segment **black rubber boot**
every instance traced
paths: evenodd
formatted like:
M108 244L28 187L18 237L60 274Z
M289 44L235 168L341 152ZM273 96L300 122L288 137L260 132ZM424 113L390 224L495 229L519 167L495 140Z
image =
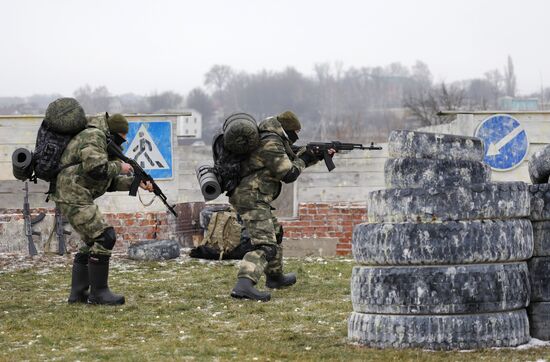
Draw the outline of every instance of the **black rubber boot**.
M266 287L273 289L278 289L287 287L296 284L296 273L286 273L288 274L266 275Z
M113 294L110 290L108 286L109 263L110 257L105 255L90 255L88 269L89 267L90 293L88 299L88 304L115 305L120 305L125 303L125 298L121 295Z
M71 288L70 295L68 299L68 304L79 303L86 303L88 298L89 292L89 283L88 258L88 254L76 253L73 263L72 272Z
M247 278L238 278L237 282L231 293L231 297L239 299L246 299L257 300L265 302L269 301L271 297L270 293L258 291L254 286L255 284L251 279Z

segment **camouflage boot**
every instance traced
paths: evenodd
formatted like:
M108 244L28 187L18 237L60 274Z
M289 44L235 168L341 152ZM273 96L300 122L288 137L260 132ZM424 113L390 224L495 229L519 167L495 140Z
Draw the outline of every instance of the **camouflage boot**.
M90 255L89 262L90 294L88 298L88 304L117 305L125 304L125 298L121 295L113 294L110 290L108 284L109 264L110 256L106 255Z
M86 303L88 299L89 291L88 291L90 283L89 283L88 260L88 255L81 253L76 253L74 260L72 270L71 291L68 300L68 304L79 303Z
M296 284L296 273L288 273L286 274L266 274L266 287L273 289L277 289L287 287Z
M270 293L258 291L254 286L256 284L252 280L248 278L243 277L239 278L237 282L231 293L231 297L239 299L246 299L257 300L265 302L269 301L271 297Z

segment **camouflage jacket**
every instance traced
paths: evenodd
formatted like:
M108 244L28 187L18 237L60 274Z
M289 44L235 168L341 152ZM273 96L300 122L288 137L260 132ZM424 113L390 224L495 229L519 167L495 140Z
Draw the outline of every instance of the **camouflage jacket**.
M290 147L289 141L283 129L278 120L274 116L266 119L259 124L260 136L260 145L251 154L249 158L241 163L241 174L242 178L239 184L229 199L230 203L237 207L246 208L253 208L258 201L263 202L268 204L278 197L282 187L281 182L290 171L298 175L306 166L304 161L296 156Z
M87 128L71 139L61 158L61 165L72 163L79 163L62 170L57 177L56 188L50 197L53 201L74 204L88 204L108 191L128 191L133 178L120 175L121 169L121 160L110 158L107 153L107 141L108 129L104 117L94 117L89 123Z

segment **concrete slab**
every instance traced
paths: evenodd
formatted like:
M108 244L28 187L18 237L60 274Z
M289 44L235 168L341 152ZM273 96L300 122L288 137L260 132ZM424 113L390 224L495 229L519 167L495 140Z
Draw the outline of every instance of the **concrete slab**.
M318 256L324 257L336 255L336 246L338 242L338 238L300 238L302 239L285 238L283 242L283 255L286 257L295 257Z

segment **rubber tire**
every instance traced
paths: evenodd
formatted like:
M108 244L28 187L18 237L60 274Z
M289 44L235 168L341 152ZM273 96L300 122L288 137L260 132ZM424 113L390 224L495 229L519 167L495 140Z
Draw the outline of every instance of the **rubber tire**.
M384 167L385 185L389 188L412 188L442 186L457 186L466 185L474 183L486 183L491 181L491 168L486 164L480 161L458 160L438 160L407 158L387 159Z
M351 299L354 312L385 314L439 314L482 313L506 311L527 307L530 295L528 267L525 262L517 263L456 265L452 266L410 266L390 267L354 266L351 281Z
M445 134L421 132L406 130L395 130L390 133L388 141L388 150L390 158L419 158L436 159L461 160L482 161L484 156L484 148L481 139L473 137Z
M513 219L511 220L451 221L439 223L403 223L359 224L354 228L352 240L352 251L355 259L359 264L374 265L418 265L459 264L519 261L529 259L533 253L533 230L530 221L525 219Z
M528 308L528 312L530 331L531 337L546 341L550 340L550 302L539 302L537 303L531 303Z
M534 153L530 158L528 162L528 169L530 178L533 184L543 184L548 183L550 175L550 146L547 146L542 149Z
M550 184L539 184L537 185L529 185L529 191L531 199L531 203L530 218L533 221L550 221Z
M443 187L399 189L390 189L374 191L368 194L368 220L373 223L386 222L421 222L488 219L503 219L527 217L530 212L530 199L527 184L520 182L503 182L501 183L492 183L476 184L454 187Z
M528 318L525 308L516 311L481 314L449 315L436 316L424 315L419 316L366 314L353 312L348 322L348 337L350 341L370 347L385 348L418 348L438 350L469 349L476 349L498 347L514 347L528 342L530 338Z
M531 302L550 302L550 257L534 257L528 261L529 274L531 289Z
M550 221L532 221L533 234L533 238L534 246L533 256L537 257L540 256L550 256Z

